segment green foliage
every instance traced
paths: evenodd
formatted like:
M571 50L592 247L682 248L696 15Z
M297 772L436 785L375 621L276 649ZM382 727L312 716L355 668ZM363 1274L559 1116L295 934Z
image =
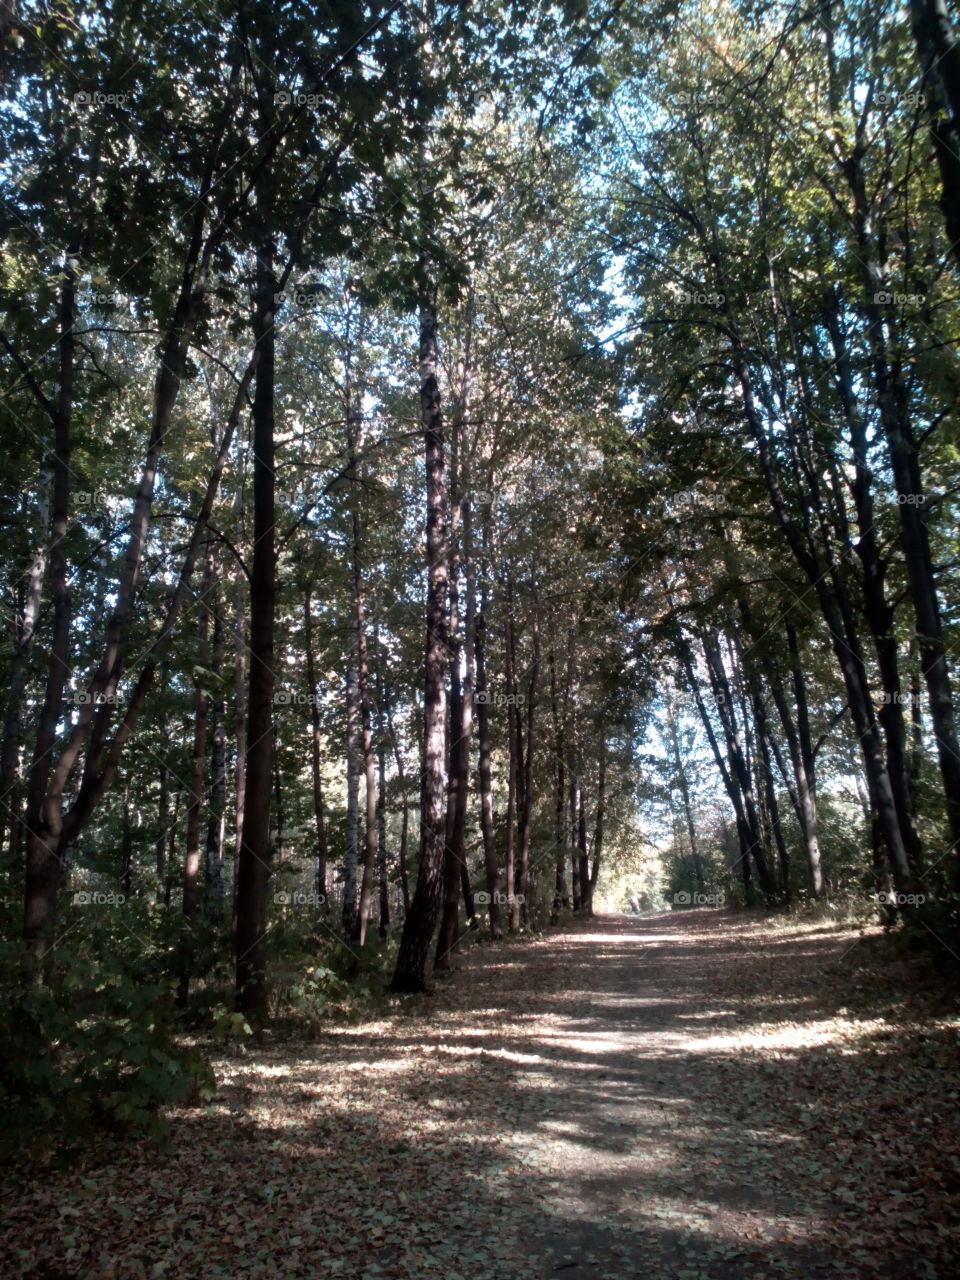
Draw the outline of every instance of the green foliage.
M298 980L294 981L289 988L287 995L290 1013L305 1030L315 1030L324 1019L330 1015L335 1003L342 1001L351 994L350 983L323 965L311 965L304 969Z
M99 1131L144 1133L161 1139L167 1131L161 1108L212 1094L213 1078L209 1066L198 1053L177 1043L173 1018L173 992L170 982L145 981L114 954L96 960L84 952L60 950L56 961L65 976L53 986L34 981L21 943L6 944L0 954L0 1104L6 1115L0 1139L0 1160L33 1159L55 1148L70 1149L88 1141Z
M238 1012L229 1010L223 1006L219 1006L213 1010L214 1018L214 1023L212 1031L212 1037L215 1042L243 1051L245 1037L252 1035L252 1028L243 1014Z
M669 848L664 856L663 867L665 875L663 893L667 906L673 909L695 908L702 906L733 906L739 896L736 880L724 863L721 849L711 841L704 840L697 864L686 849L676 843Z
M382 1007L399 945L399 930L394 930L383 940L374 929L362 948L345 941L337 935L329 934L322 939L286 936L284 950L279 954L274 938L271 968L271 1015L277 1023L299 1033L316 1033L323 1025L338 1021L350 1021L367 1016Z

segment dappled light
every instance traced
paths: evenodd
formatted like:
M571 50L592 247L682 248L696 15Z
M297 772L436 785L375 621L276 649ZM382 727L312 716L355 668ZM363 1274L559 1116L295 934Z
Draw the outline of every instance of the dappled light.
M203 1275L230 1274L238 1259L256 1274L315 1275L318 1256L329 1275L400 1277L465 1274L485 1280L545 1280L559 1272L615 1280L641 1275L726 1277L817 1276L856 1265L864 1275L920 1275L902 1231L908 1221L931 1274L948 1275L952 1244L949 1212L960 1186L946 1171L960 1153L960 1135L944 1123L955 1111L960 1065L955 1043L938 1039L957 1023L953 1016L913 1016L892 956L884 974L899 1016L822 1015L850 980L851 929L768 929L753 938L763 964L743 970L721 1006L697 981L752 938L751 923L662 916L646 920L642 932L615 918L536 941L472 950L451 982L399 1016L329 1029L318 1037L220 1060L217 1098L175 1118L171 1151L159 1153L144 1144L116 1149L12 1207L13 1221L29 1222L41 1203L50 1203L69 1228L96 1201L97 1232L65 1229L65 1239L8 1244L7 1263L45 1275L43 1259L66 1257L79 1272L131 1276L160 1256L168 1275L188 1275L188 1256L204 1257ZM806 984L809 1013L779 1021L759 992L759 977ZM704 1024L730 1015L743 1027L704 1034ZM155 1206L134 1238L125 1225L149 1202ZM939 1147L938 1170L928 1168L926 1141Z
M960 1263L960 0L662 0L0 0L0 1280L953 1280Z

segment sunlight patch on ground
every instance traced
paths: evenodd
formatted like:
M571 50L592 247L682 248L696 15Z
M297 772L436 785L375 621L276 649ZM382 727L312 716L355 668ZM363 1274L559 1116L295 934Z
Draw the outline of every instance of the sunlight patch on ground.
M620 1034L615 1033L603 1035L580 1033L572 1030L559 1039L541 1038L544 1044L559 1050L569 1050L573 1046L578 1053L621 1054L635 1046L634 1036L626 1033ZM593 1064L585 1063L582 1069L591 1069ZM576 1068L578 1064L566 1063L567 1067Z
M676 1015L678 1020L682 1022L708 1022L715 1019L728 1018L732 1016L736 1016L736 1010L728 1007L727 1009L707 1010L679 1013Z
M632 932L614 936L609 933L584 934L578 933L576 937L576 942L600 944L606 947L619 946L635 946L639 942L660 946L667 943L679 943L689 940L689 935L675 934Z
M687 1046L690 1053L726 1052L735 1053L747 1048L765 1051L832 1045L846 1047L849 1043L875 1035L878 1030L893 1029L893 1024L881 1019L863 1021L830 1019L817 1022L793 1024L778 1024L766 1023L734 1032L687 1040Z
M808 1240L812 1237L807 1223L799 1217L787 1218L781 1214L775 1227L771 1226L769 1216L763 1211L749 1211L739 1208L733 1215L728 1207L716 1202L703 1201L693 1209L689 1202L677 1201L671 1203L660 1198L656 1209L647 1212L641 1205L639 1213L659 1226L667 1225L683 1229L686 1233L703 1238L706 1243L727 1242L734 1245L744 1241L767 1241L779 1239L791 1242Z

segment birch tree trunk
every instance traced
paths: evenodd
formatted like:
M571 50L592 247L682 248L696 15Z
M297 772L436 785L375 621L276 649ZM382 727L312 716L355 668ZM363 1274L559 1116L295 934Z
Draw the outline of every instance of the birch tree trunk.
M355 937L357 916L357 877L359 861L359 793L361 738L362 731L358 680L355 657L357 648L356 633L356 612L351 617L349 633L349 652L346 679L346 704L347 726L346 757L347 772L346 779L347 798L343 874L343 897L341 905L341 926L345 937Z
M480 604L475 626L476 685L478 693L477 706L478 766L478 785L480 804L480 823L483 846L489 927L492 938L501 938L503 932L502 919L498 897L500 890L492 793L491 753L485 643L486 638L487 590L485 577L480 588Z
M449 579L447 521L447 491L444 452L444 429L437 373L437 301L434 265L422 258L419 321L420 402L426 466L426 524L427 586L420 864L415 894L405 921L391 989L398 992L416 992L425 990L427 960L442 896L443 859L446 834L446 691Z
M561 909L569 907L570 901L566 875L566 828L564 819L566 803L566 783L564 761L565 744L557 690L555 657L552 647L549 652L549 666L552 722L554 743L554 764L556 783L554 809L555 871L554 893L551 923L557 923Z
M382 652L378 652L376 679L377 696L376 700L377 714L376 718L378 783L377 792L377 854L379 901L379 936L384 939L389 931L391 914L390 908L387 843L386 802L386 743L384 717L384 704L383 657Z
M530 869L533 798L533 771L535 736L535 719L540 659L539 606L535 597L532 627L533 651L527 698L526 745L524 763L524 781L519 834L519 864L517 868L515 902L511 904L511 928L517 928L520 924L529 925Z
M266 240L258 252L256 342L259 353L253 407L254 474L254 518L250 597L250 656L248 698L248 744L244 816L237 883L236 980L238 1010L259 1021L267 1019L266 959L266 917L271 855L270 824L273 746L275 571L275 484L274 459L275 344L273 246Z
M227 781L226 770L226 708L222 688L218 686L212 705L209 806L205 845L205 915L210 922L218 923L223 919L225 898L223 869L226 821ZM224 626L221 608L217 605L214 616L213 636L214 672L221 670L224 657Z
M313 807L316 843L315 866L315 888L320 909L324 909L327 891L327 871L328 851L322 785L321 762L321 720L314 650L311 594L308 588L304 597L305 650L311 719L311 771Z
M356 646L356 670L365 790L364 855L359 900L352 936L362 947L365 940L368 920L372 909L374 878L377 854L377 806L376 755L373 741L369 683L369 672L362 570L362 522L360 480L360 461L363 445L363 429L359 388L352 388L352 424L350 434L351 471L354 479L352 521L353 545L353 603Z
M186 841L182 882L182 907L183 931L181 937L181 971L177 994L177 1004L184 1008L189 996L191 942L197 911L200 849L201 811L204 794L209 699L208 694L210 596L213 580L213 558L209 545L206 551L202 584L197 604L198 612L196 660L197 669L194 678L194 726L191 770L187 804Z

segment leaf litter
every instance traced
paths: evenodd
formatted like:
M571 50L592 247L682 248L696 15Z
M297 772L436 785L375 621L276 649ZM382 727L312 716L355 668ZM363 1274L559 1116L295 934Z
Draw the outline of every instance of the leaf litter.
M905 957L879 931L842 925L770 921L707 909L648 918L601 917L543 937L472 947L428 997L403 1000L376 1020L329 1028L312 1041L275 1043L217 1061L218 1093L207 1106L174 1111L169 1147L127 1141L92 1152L81 1164L6 1186L0 1273L23 1280L291 1280L320 1276L375 1280L536 1280L654 1276L669 1280L901 1276L943 1280L958 1272L960 1058L957 1009L930 957Z

